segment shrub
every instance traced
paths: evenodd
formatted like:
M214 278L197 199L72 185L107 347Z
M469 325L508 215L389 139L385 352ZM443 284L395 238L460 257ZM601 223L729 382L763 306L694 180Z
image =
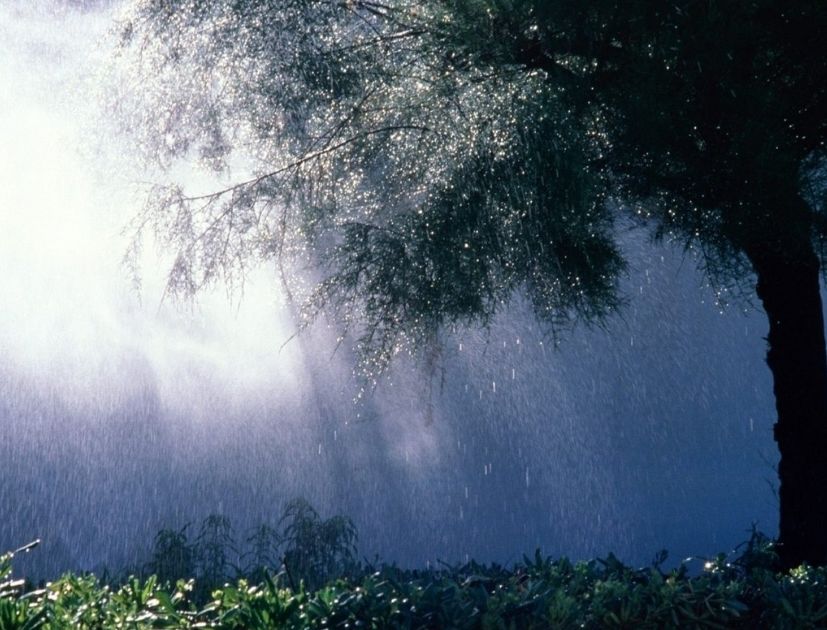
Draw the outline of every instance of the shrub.
M702 571L692 571L686 563L665 573L661 567L666 556L660 555L650 567L635 570L613 556L575 564L564 558L555 560L536 553L510 568L473 562L424 571L385 566L374 572L353 560L356 533L348 519L322 519L305 501L289 503L279 529L259 528L248 538L250 565L264 570L258 582L243 578L214 589L200 601L195 579L168 584L154 576L129 579L119 586L103 584L93 575L66 575L38 590L28 590L24 581L11 579L12 553L0 557L0 630L78 628L213 628L230 629L283 628L479 628L485 630L520 628L818 628L827 626L827 568L801 567L781 573L772 570L773 546L767 538L755 533L733 561L723 554L704 562ZM229 521L208 517L191 549L186 537L186 528L156 536L156 544L190 558L201 571L214 571L215 580L229 566L223 545L233 543ZM351 573L315 586L305 578L293 586L286 570L274 575L266 568L278 548L296 571L308 571L315 581L344 569ZM198 545L215 553L198 557Z

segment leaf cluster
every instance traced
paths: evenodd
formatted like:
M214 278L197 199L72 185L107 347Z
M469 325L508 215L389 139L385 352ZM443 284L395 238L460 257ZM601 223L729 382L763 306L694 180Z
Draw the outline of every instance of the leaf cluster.
M146 152L164 163L195 156L222 173L233 149L249 158L252 171L200 195L175 186L157 188L138 226L153 225L165 246L177 255L169 276L170 290L191 295L220 277L235 279L251 264L272 259L280 266L289 294L300 298L306 322L327 312L356 337L367 372L374 376L401 350L427 347L446 326L487 323L516 295L527 295L540 319L554 327L577 320L599 321L618 306L617 282L625 267L616 240L620 214L698 253L700 264L720 291L745 295L756 260L766 255L803 256L827 237L824 176L827 139L827 60L814 53L827 26L827 6L819 0L784 4L774 0L653 2L502 0L302 0L213 2L136 0L124 23L121 51L126 78L141 89L117 91L120 115Z
M597 321L616 307L615 283L624 266L614 240L605 173L588 167L599 157L599 142L590 141L591 128L573 114L564 88L547 80L545 73L496 54L483 55L467 45L489 3L427 3L311 0L200 3L136 1L125 23L121 52L137 105L119 95L118 112L146 151L162 162L197 155L221 171L216 145L252 156L253 171L205 194L190 194L178 186L156 188L138 227L152 225L163 244L177 256L169 277L170 291L191 294L221 277L234 278L255 261L274 260L282 267L290 293L301 297L306 322L326 311L357 335L363 354L378 372L398 351L431 341L442 326L488 322L517 293L527 294L540 318L557 326L580 318ZM291 271L298 267L312 267L319 282L305 292ZM514 15L533 20L531 12L517 11Z
M132 578L117 588L101 585L94 576L67 575L35 592L8 587L9 559L7 555L0 564L0 628L246 628L487 628L821 628L827 620L827 593L825 569L803 566L785 573L774 573L764 562L774 554L769 540L755 534L740 557L730 562L725 554L706 561L702 573L692 572L686 563L666 573L660 568L664 555L650 568L632 569L611 555L604 559L574 564L565 559L553 560L536 553L509 569L496 565L467 564L420 571L387 566L358 578L336 580L312 590L287 586L284 575L266 575L257 585L243 579L214 590L206 603L196 604L191 597L193 582L180 580L172 587L162 586L155 576L143 579Z

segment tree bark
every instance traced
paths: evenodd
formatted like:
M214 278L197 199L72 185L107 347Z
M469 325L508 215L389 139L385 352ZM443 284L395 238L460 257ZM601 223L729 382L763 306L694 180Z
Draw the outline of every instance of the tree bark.
M794 243L770 241L746 249L757 276L757 292L769 320L767 363L773 375L777 415L774 434L781 455L778 467L780 515L778 547L782 568L789 568L806 562L812 565L827 565L827 358L820 286L820 264L810 241L804 235Z

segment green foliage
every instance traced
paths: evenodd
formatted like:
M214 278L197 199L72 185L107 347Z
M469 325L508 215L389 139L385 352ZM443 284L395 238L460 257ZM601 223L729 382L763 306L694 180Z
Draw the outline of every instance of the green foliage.
M44 612L30 602L30 594L26 592L26 580L12 578L12 561L15 555L28 552L41 542L37 540L14 551L0 555L0 630L33 630L42 626L45 618Z
M195 156L221 173L232 149L252 159L252 172L206 194L185 193L177 183L157 188L138 226L153 225L161 242L178 255L169 277L170 289L190 294L222 275L231 279L259 260L316 262L323 280L309 292L284 274L291 291L302 294L308 319L326 308L359 333L360 348L379 370L402 348L427 345L445 325L488 322L514 294L526 293L544 322L597 321L617 306L616 281L624 266L614 241L616 210L653 225L656 236L678 239L702 252L704 268L715 278L734 285L750 276L748 259L768 244L780 251L800 249L825 236L823 168L827 126L827 61L815 51L827 24L827 8L821 0L806 0L789 7L773 0L654 3L517 0L336 1L322 0L188 2L134 0L124 19L120 52L126 79L113 104L142 149L165 165Z
M315 262L322 280L308 290L285 273L290 291L302 299L308 321L325 309L357 334L369 372L381 369L398 351L428 344L444 325L488 322L515 293L527 294L539 316L555 326L578 318L599 319L616 307L615 282L624 266L612 236L613 217L606 203L608 174L588 167L600 154L588 139L591 127L572 115L564 94L538 71L522 72L510 60L498 66L463 47L474 39L468 31L487 9L486 3L378 3L305 0L275 3L257 1L212 3L208 11L200 3L136 1L125 21L122 54L128 80L142 86L130 108L129 86L120 91L116 107L141 147L163 162L198 155L220 171L231 147L254 157L251 176L202 196L185 192L176 183L156 189L138 226L152 225L163 244L178 255L168 278L171 290L190 294L221 276L232 279L255 261L274 259L283 264Z
M657 566L635 570L613 557L574 564L565 559L552 560L537 553L509 569L496 565L467 564L438 570L412 571L389 567L346 580L338 579L312 589L289 587L283 575L272 577L268 574L257 584L244 579L214 590L205 604L194 601L192 581L163 586L153 575L145 579L131 578L118 587L102 586L95 577L68 574L39 590L25 591L21 583L10 581L10 555L0 559L0 630L78 628L210 628L233 629L280 628L476 628L489 629L538 628L818 628L827 624L827 569L804 566L780 574L767 569L762 559L773 552L770 542L755 534L741 556L730 562L724 554L706 562L702 573L694 575L685 564L665 573ZM297 503L291 511L290 521L320 522L306 507Z

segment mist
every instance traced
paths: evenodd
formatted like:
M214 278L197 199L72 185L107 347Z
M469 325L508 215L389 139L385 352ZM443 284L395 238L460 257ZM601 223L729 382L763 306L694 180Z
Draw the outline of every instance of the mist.
M129 240L123 229L142 204L142 182L151 179L101 117L96 78L111 51L106 39L114 4L4 1L0 9L0 284L0 462L0 552L41 537L43 545L15 566L20 573L49 577L66 570L117 568L142 562L157 530L199 520L212 513L226 514L239 531L277 519L286 500L302 495L324 515L347 514L359 528L361 553L412 567L440 560L514 561L533 550L580 559L613 552L625 561L644 564L663 547L675 558L732 550L755 524L770 536L776 532L774 412L770 374L764 363L766 320L761 311L738 303L721 311L690 253L668 243L654 246L643 232L629 232L623 241L631 266L622 288L629 304L602 329L578 328L555 343L518 300L485 331L470 329L447 333L437 371L404 360L393 367L366 402L355 402L360 386L347 343L337 349L337 326L323 321L300 335L273 268L252 270L241 293L218 285L188 305L164 296L164 256L150 246L143 257L140 291L122 262Z

